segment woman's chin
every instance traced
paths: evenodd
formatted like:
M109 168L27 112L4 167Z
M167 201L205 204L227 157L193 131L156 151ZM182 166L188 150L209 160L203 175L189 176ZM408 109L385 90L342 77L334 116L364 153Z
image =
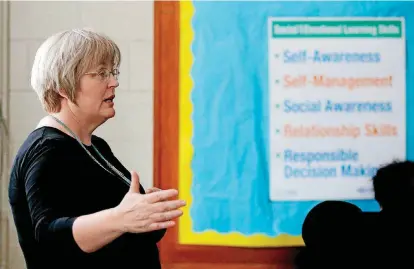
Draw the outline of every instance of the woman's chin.
M103 113L102 113L104 117L106 120L114 117L116 113L115 110L116 109L109 109L107 110Z
M108 119L111 118L115 117L116 114L114 109L113 114L112 112L109 116L108 114Z

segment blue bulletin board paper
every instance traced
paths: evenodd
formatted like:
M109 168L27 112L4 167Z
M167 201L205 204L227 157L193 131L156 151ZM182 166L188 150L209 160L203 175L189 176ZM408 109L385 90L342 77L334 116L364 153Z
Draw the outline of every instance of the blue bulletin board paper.
M350 1L334 2L291 2L267 1L259 2L199 1L189 2L180 2L180 155L179 182L180 196L190 202L179 223L179 243L184 244L259 247L302 246L301 233L302 223L309 210L321 201L288 201L271 202L269 197L269 94L268 59L268 19L288 17L404 17L406 28L406 101L407 105L406 112L406 151L408 159L413 159L414 125L413 119L414 107L409 106L414 100L413 77L414 47L414 2L393 2L389 1L363 2ZM372 200L350 200L365 211L378 211L378 204Z

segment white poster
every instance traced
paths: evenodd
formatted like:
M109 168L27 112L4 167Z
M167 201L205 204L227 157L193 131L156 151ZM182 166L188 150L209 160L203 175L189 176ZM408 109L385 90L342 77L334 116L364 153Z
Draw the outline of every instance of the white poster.
M396 159L406 160L406 64L404 20L400 18L334 18L330 19L312 18L269 18L268 54L269 66L269 85L270 199L276 201L346 199L373 199L371 179L379 167Z

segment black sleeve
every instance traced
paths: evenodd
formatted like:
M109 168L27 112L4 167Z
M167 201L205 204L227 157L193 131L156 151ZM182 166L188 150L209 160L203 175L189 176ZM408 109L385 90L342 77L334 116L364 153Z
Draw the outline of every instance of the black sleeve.
M55 146L49 145L41 145L32 158L28 160L26 173L24 179L26 195L31 218L34 226L35 240L39 242L42 246L58 251L62 251L68 255L83 253L75 241L73 236L72 227L76 217L69 217L62 215L61 211L58 207L54 198L59 190L54 187L59 185L54 182L59 181L59 171L63 171L61 168L65 165L62 161L62 150L58 150Z

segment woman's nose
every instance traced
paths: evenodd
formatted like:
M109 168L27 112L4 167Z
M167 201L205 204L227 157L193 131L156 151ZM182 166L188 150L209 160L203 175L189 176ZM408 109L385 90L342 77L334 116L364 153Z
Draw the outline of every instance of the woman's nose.
M117 78L111 74L109 81L109 86L111 87L115 87L115 88L119 86L119 83L118 78Z

